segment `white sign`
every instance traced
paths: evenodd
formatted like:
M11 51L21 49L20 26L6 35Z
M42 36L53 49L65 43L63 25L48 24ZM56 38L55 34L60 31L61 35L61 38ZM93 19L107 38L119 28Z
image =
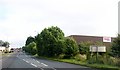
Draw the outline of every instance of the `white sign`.
M106 46L90 46L90 52L106 52Z
M90 52L97 52L97 46L90 46Z
M98 46L97 51L100 52L106 52L106 46Z
M103 37L103 42L111 42L111 37Z

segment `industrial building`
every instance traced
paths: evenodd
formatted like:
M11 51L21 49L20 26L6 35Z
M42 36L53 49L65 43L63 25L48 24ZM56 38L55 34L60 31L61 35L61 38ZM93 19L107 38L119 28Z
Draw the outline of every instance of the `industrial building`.
M80 35L71 35L68 37L72 37L77 43L78 44L82 42L86 42L89 41L94 43L97 42L101 42L106 46L111 46L112 41L116 38L112 37L106 37L102 36L104 37L100 36L94 36Z

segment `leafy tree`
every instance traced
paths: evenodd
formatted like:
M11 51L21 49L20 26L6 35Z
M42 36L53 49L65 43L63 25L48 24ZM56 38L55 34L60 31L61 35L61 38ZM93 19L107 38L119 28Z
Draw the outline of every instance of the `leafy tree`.
M1 47L4 43L1 39L0 41L0 45Z
M78 45L79 47L80 54L87 54L89 52L89 48L92 44L93 46L93 43L89 41L85 42L78 43L80 44Z
M31 36L29 36L26 41L26 45L25 43L26 46L31 43L35 41L35 39Z
M56 27L52 27L54 26L47 28L46 28L39 34L38 34L36 38L37 42L37 48L39 53L37 54L41 55L50 56L55 56L60 54L61 52L62 54L62 46L61 45L63 42L62 40L64 39L64 34L60 28ZM58 43L62 43L60 44Z
M2 46L9 47L10 43L6 41L7 42L5 42L1 40L0 41L0 46Z
M9 47L10 43L8 42L4 42L2 46Z
M112 52L111 50L113 56L118 57L120 58L120 34L118 34L117 38L115 38L112 44L112 49L111 47Z
M65 49L66 47L65 53L65 57L69 58L70 57L75 55L79 53L79 49L77 44L75 40L74 42L74 39L67 37L69 38L65 38L65 42L66 46Z
M35 55L37 53L36 44L37 43L33 42L27 45L28 46L23 47L23 51L24 50L29 53L33 55Z

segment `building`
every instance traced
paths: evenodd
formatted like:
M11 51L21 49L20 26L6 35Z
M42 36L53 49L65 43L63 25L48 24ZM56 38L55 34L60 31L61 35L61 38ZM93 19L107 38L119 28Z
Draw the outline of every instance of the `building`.
M5 52L11 51L10 50L9 43L7 42L3 42L1 39L0 42L0 51Z
M10 51L10 47L0 46L0 51L3 52L9 52Z
M98 36L93 36L79 35L71 35L68 37L72 37L77 43L78 44L82 42L86 42L89 41L94 43L97 42L101 42L106 46L110 46L112 41L114 40L114 37L104 37L100 36L102 37Z
M5 47L4 46L0 46L0 51L2 51L2 53L5 49Z

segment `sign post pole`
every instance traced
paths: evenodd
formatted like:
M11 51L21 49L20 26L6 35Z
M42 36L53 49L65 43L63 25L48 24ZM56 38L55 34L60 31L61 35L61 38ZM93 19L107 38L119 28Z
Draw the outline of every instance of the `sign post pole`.
M98 46L96 46L96 63L98 60Z
M96 56L95 60L96 58L96 62L98 62L98 57L99 53L98 55L99 52L104 52L105 54L106 50L106 46L96 46L92 45L94 46L90 46L91 58L93 57L92 54L93 53L95 53L95 58Z

